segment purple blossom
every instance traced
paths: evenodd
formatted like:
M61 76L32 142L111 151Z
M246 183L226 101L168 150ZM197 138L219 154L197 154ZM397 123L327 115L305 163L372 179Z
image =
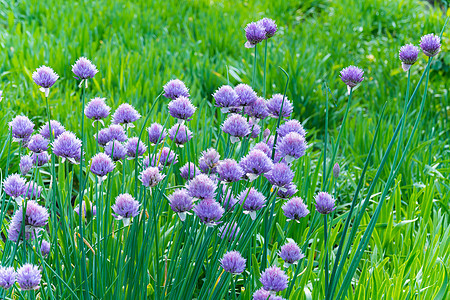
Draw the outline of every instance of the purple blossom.
M28 144L28 149L33 152L36 153L40 153L47 150L49 142L48 143L48 139L47 139L40 134L36 134L32 136Z
M156 167L149 167L144 170L141 173L140 179L143 185L147 187L154 187L165 178L165 175L164 175L160 173L158 168Z
M244 108L244 112L248 115L257 119L263 119L269 116L269 110L268 112L267 102L264 98L260 97L256 97L258 98L250 105Z
M13 267L6 267L0 266L0 287L2 287L4 289L8 289L12 287L15 283L16 282L17 274L14 269Z
M23 195L25 198L32 199L36 199L40 197L43 190L43 188L36 183L34 182L30 182L26 184L26 190Z
M117 108L112 117L113 119L113 123L116 124L123 124L127 127L134 127L134 125L130 124L138 120L141 116L133 106L127 103L123 103Z
M17 270L17 281L22 291L31 290L35 290L39 289L39 285L42 277L41 272L38 266L36 266L27 263Z
M91 160L91 164L90 169L92 173L102 178L114 170L115 166L112 160L111 159L107 154L103 153L97 153Z
M182 120L190 121L192 116L195 112L196 108L187 97L181 96L171 101L168 105L169 112L171 116L177 119Z
M25 221L25 235L28 240L31 236L33 238L36 232L40 230L42 226L43 227L47 225L49 216L48 212L46 208L41 206L36 202L32 200L28 200L26 204ZM22 228L23 216L23 206L19 206L19 207L13 216L10 225L8 229L8 239L14 242L18 240Z
M17 198L23 195L26 191L26 180L18 174L11 174L4 180L3 185L3 189L6 194L13 198Z
M48 256L50 252L50 248L51 246L49 242L45 240L42 240L41 245L41 253L43 257Z
M428 34L421 37L420 46L424 54L430 57L436 56L440 51L441 45L440 37L436 35L432 34Z
M305 257L298 245L293 241L290 242L282 246L280 251L279 254L280 256L287 265L294 264L295 264L301 259Z
M244 212L249 213L253 221L256 217L256 211L261 209L265 206L266 200L265 196L254 188L252 187L253 188L248 188L242 191L239 196L240 204L243 205Z
M84 112L87 118L94 120L99 120L107 118L109 116L111 108L105 103L106 98L102 98L96 97L91 100L86 106Z
M262 284L264 289L268 291L279 292L287 288L288 284L288 276L279 268L275 266L273 266L266 269L266 270L261 273L260 281Z
M240 229L237 225L236 221L235 223L234 221L232 226L231 227L229 223L220 227L219 230L220 238L223 239L227 238L229 241L230 242L231 242L238 237Z
M188 194L187 190L183 189L177 189L170 195L168 197L169 204L172 210L177 213L182 221L184 221L186 217L186 213L192 209L194 205L193 202L193 198Z
M33 165L33 159L28 155L24 155L26 156L22 156L20 161L19 165L21 172L22 175L25 175L32 169Z
M199 160L199 166L200 170L204 173L216 173L217 171L217 167L220 159L220 155L214 148L210 148L205 151L204 151L200 154L202 155Z
M305 153L307 145L305 140L303 136L295 132L289 133L278 142L276 148L280 153L283 156L289 164L291 162L295 159L302 157Z
M195 176L192 180L187 183L186 187L190 196L195 198L202 199L212 199L215 197L216 193L216 185L213 180L210 179L207 175L203 174L198 174L200 175Z
M122 142L124 142L128 139L124 129L121 125L117 124L113 124L109 126L108 130L107 141L105 144L110 141L115 140ZM99 136L99 141L100 139L100 134ZM106 141L106 136L105 139Z
M308 215L309 211L306 204L304 203L302 198L298 197L293 197L285 203L282 207L284 214L288 219L297 221L299 223L300 219Z
M59 77L53 70L52 68L42 65L44 66L38 67L34 73L33 71L32 77L33 81L39 86L40 86L45 89L47 89L53 86L56 81Z
M169 81L165 86L164 84L164 96L168 98L173 100L181 96L188 97L190 96L188 88L186 86L181 80L177 79L174 79Z
M52 143L53 153L58 156L64 159L68 159L70 162L75 163L81 159L81 147L82 143L81 140L76 137L75 134L69 131L65 131Z
M230 138L232 142L236 142L240 140L238 139L241 137L247 136L250 132L250 127L248 123L244 117L238 114L230 114L224 122L221 127L224 132L230 134L231 138Z
M183 145L192 139L193 134L192 133L187 126L179 123L178 124L174 124L169 130L169 138L173 141L178 145Z
M325 215L335 210L335 200L329 193L325 192L319 192L315 197L316 206L316 210L320 213Z
M97 142L100 146L104 146L109 142L111 141L110 132L109 128L103 128L98 132L96 136L94 136L97 141Z
M256 93L252 88L252 87L246 84L238 84L234 89L236 93L238 96L238 100L237 100L240 106L247 106L251 105L256 101L258 97Z
M273 167L265 176L272 185L276 186L281 188L291 183L294 177L294 173L290 168L288 165L281 163L275 163Z
M270 156L272 151L271 150L269 146L265 143L264 142L260 142L256 144L255 145L252 149L255 149L260 150L265 153L268 157Z
M292 103L288 100L289 99L281 94L275 94L268 100L267 105L267 107L270 114L273 118L279 118L280 116L280 110L281 112L281 117L285 118L289 118L291 115L293 111L293 107Z
M53 133L53 137L54 139L58 137L64 132L66 131L64 126L59 122L55 120L51 120L50 122L51 130ZM47 121L40 129L40 131L39 133L47 139L50 140L49 127L49 125Z
M263 138L265 139L270 136L270 129L266 128L263 133Z
M270 293L272 292L267 291L262 288L261 288L254 292L253 297L252 299L255 300L286 300L280 296L277 296Z
M37 153L33 153L31 157L33 161L33 165L40 167L45 165L46 164L47 164L50 159L50 158L49 154L45 151L46 152Z
M232 87L228 85L223 85L217 90L216 91L213 95L214 98L216 103L215 106L218 107L222 108L222 112L226 113L229 112L229 108L239 106L238 95Z
M184 166L180 168L180 173L181 177L185 179L185 180L189 180L195 177L195 175L200 174L201 172L197 166L193 163L189 162L184 165Z
M212 226L216 225L218 220L223 216L224 210L214 199L205 199L201 201L196 205L195 206L193 210L197 217L204 223L208 226Z
M117 196L115 200L115 204L111 206L111 207L114 212L113 216L118 220L125 219L129 219L138 215L140 206L139 202L134 199L130 194L126 193Z
M240 180L244 175L244 172L240 165L233 159L227 159L220 161L217 168L217 172L220 180L227 183L236 182Z
M286 121L284 124L280 125L278 129L277 130L279 137L283 137L287 135L288 133L295 132L303 136L304 137L306 136L306 132L301 124L298 120L293 119L293 120Z
M117 161L121 160L125 158L127 154L127 150L124 145L120 142L116 140L114 140L107 143L104 149L106 154L107 155L112 158L113 161Z
M157 123L153 123L147 129L148 134L150 143L157 145L163 141L167 135L167 132L161 124Z
M249 137L254 139L258 137L261 131L261 127L259 126L257 122L253 121L253 119L250 119L249 121L249 125L251 132L249 135L251 136Z
M333 175L335 179L338 179L340 171L340 167L338 163L334 163L336 164L334 165L332 171L333 169Z
M263 27L265 31L265 40L274 36L277 30L277 26L275 23L275 21L269 18L264 18L260 20L257 23Z
M246 265L246 261L238 251L228 251L223 257L220 261L220 263L222 267L225 271L230 273L234 275L237 274L241 274L245 269Z
M163 166L168 166L172 164L176 164L178 162L177 157L177 156L174 151L167 147L163 147L161 150L156 153L151 158L152 166L160 166L162 170ZM150 158L146 158L147 162L144 159L144 166L148 167L149 165Z
M31 122L29 118L25 116L19 115L14 118L9 124L9 125L11 129L13 138L17 140L25 140L29 138L33 132L33 129L35 125Z
M363 74L364 76L364 74L363 70L355 66L350 66L345 68L341 70L340 75L341 80L350 88L353 88L364 80Z
M269 157L262 151L257 149L253 149L240 161L240 165L246 174L250 179L254 179L258 176L268 172L272 169L273 163Z
M222 189L223 193L219 200L224 209L228 211L232 211L237 203L238 201L233 195L231 189L225 186L223 186Z
M247 39L247 43L246 41L245 46L247 48L252 48L266 38L266 32L264 27L258 22L259 23L253 22L252 22L248 24L247 25L245 29L245 35Z
M141 141L139 141L138 137L131 137L133 138L129 138L125 146L125 147L127 150L127 154L129 158L134 158L137 156L139 157L143 155L146 151L147 150L147 146Z
M410 68L417 60L419 52L419 48L415 46L412 44L406 44L400 48L399 54L399 58L402 63L402 67L405 72L409 70Z
M76 75L78 79L86 79L93 78L98 71L95 65L93 65L91 61L88 59L84 57L80 57L75 63L72 67L72 72Z
M282 189L279 189L277 193L278 197L285 199L292 197L298 190L295 184L294 183L290 183Z

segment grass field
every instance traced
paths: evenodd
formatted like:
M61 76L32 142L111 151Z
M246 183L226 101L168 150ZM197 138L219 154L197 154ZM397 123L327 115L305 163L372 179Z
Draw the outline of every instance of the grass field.
M43 263L42 288L33 292L22 292L16 285L12 290L0 291L0 298L15 299L199 299L252 299L253 292L261 287L259 278L264 266L283 263L277 254L288 237L305 246L305 259L295 268L286 269L293 286L278 295L290 299L326 299L326 268L333 269L342 233L358 183L362 184L352 219L361 218L359 225L349 229L355 234L345 257L333 299L445 299L449 298L450 246L449 212L450 206L450 109L449 95L450 79L449 26L443 31L441 52L431 62L427 89L421 84L407 114L401 143L396 139L390 154L383 158L402 116L408 80L398 58L398 50L406 43L419 44L420 37L428 33L440 34L446 20L446 10L423 1L348 0L266 1L229 2L223 1L61 1L0 1L0 88L3 92L0 114L0 162L2 182L7 174L18 173L21 150L17 143L11 143L8 123L18 114L27 115L39 127L47 121L46 100L32 80L32 72L41 65L51 66L60 77L48 97L50 116L81 137L82 93L70 68L80 56L87 56L100 71L90 82L85 100L103 96L113 112L121 103L132 103L143 116L130 132L138 137L143 127L155 122L172 126L174 122L167 109L168 100L158 96L169 79L180 78L190 88L191 101L198 108L189 126L195 135L185 148L174 148L179 157L178 167L167 169L165 181L151 194L138 184L138 164L133 160L120 164L97 193L95 176L84 170L89 182L85 197L97 205L97 217L82 225L70 207L80 202L80 167L57 162L58 191L44 190L42 202L53 212L52 203L58 202L60 227L50 221L45 236L53 244L52 253ZM245 48L245 24L263 17L275 19L279 30L268 42L266 99L285 90L286 78L280 66L290 75L285 96L294 103L293 118L300 120L307 131L308 153L293 165L298 192L312 212L298 223L286 222L281 201L274 202L272 223L260 214L255 222L239 217L241 230L246 234L239 243L224 243L212 229L200 224L194 216L189 216L183 224L170 209L166 198L174 188L185 185L178 168L189 161L197 163L202 151L212 146L223 155L230 150L226 136L219 127L227 117L214 106L213 92L221 85L247 83L261 96L264 88L264 46L258 46L255 78L254 50ZM32 259L36 264L43 259L31 248L40 246L31 242L28 254L6 238L8 225L15 208L2 189L0 257L3 266L10 261L16 266ZM327 171L332 167L331 158L348 104L347 88L339 78L340 69L349 65L357 65L365 71L363 83L355 90L338 147L336 159L342 169L338 180L324 180L323 163L326 148ZM110 215L113 198L126 189L140 201L147 217L136 218L131 227L120 227ZM338 200L325 247L324 225L314 207L314 196L327 187ZM226 250L238 249L247 259L247 271L235 280L220 268L218 261ZM98 149L93 135L97 132L89 120L84 120L86 163ZM422 54L411 70L410 95L427 69L427 57ZM41 185L49 187L51 170L49 166L34 174ZM361 255L347 286L338 294L352 268L351 261ZM371 225L374 229L362 253L356 253ZM257 183L266 196L271 195L270 187L261 180ZM244 141L239 152L233 152L237 161L246 153ZM403 159L395 178L389 177L399 162L398 152ZM278 121L273 119L264 124L274 132ZM251 184L232 185L235 192ZM325 131L327 95L329 120ZM379 214L376 223L369 223L374 214ZM267 261L261 257L267 244ZM85 243L78 238L84 229ZM231 292L231 284L236 284L236 293ZM269 237L263 239L267 225ZM426 102L420 109L423 94ZM378 124L379 134L373 143Z

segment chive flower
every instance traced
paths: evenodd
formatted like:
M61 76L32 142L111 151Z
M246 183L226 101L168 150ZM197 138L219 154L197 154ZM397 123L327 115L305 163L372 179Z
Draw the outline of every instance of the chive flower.
M288 284L288 276L279 267L273 266L268 268L261 273L260 281L262 284L264 289L268 291L277 292L279 292L287 288Z
M338 179L340 171L340 167L338 163L334 163L336 164L333 166L332 172L333 170L333 175L335 179Z
M217 168L217 172L220 180L226 183L236 182L240 180L244 175L244 171L240 165L233 159L227 159L220 161Z
M239 104L239 106L247 106L251 105L256 101L258 97L256 93L252 88L252 87L246 84L238 84L234 89L237 95L238 95L238 99L237 100Z
M270 115L274 118L279 118L280 116L285 119L290 117L293 111L293 106L292 104L287 97L282 95L283 94L275 94L268 100L267 105L267 107Z
M307 146L306 142L303 136L295 132L289 133L278 142L276 148L284 158L288 164L292 162L292 161L301 157L305 154Z
M20 160L19 167L22 175L26 175L33 167L33 160L30 155L24 155L26 156L22 156Z
M219 223L217 222L222 216L225 210L213 199L204 199L199 202L193 209L193 210L196 215L201 221L201 222L205 224L209 227L214 226Z
M59 122L55 120L51 120L50 123L52 133L54 139L58 137L64 132L66 131L64 126ZM39 133L44 137L49 140L50 140L49 125L49 124L47 121L40 129Z
M288 121L287 121L283 124L281 124L277 130L278 135L282 138L283 137L292 132L295 132L299 134L304 137L306 136L306 132L302 125L298 120L293 119Z
M251 181L255 179L260 175L264 174L270 171L273 167L273 163L269 157L262 151L257 149L252 149L245 157L241 159L240 163L239 163L242 168L248 177Z
M45 151L44 152L38 153L33 153L31 157L33 161L33 165L40 167L45 165L46 164L47 164L50 159L50 158L49 154Z
M118 124L113 124L109 126L108 131L107 137L108 141L107 142L114 140L120 141L121 142L125 142L128 138L126 133L124 127Z
M264 18L260 20L257 23L263 27L265 31L265 40L274 36L277 30L277 26L274 20L273 20L269 18Z
M45 240L42 240L40 249L41 251L42 256L45 257L49 255L50 251L50 249L51 247L49 242Z
M147 148L147 146L141 141L139 141L138 137L133 137L128 139L127 144L126 142L125 147L127 150L127 154L129 158L130 159L141 156L146 152Z
M188 121L192 120L192 117L196 110L196 108L187 97L181 96L171 101L168 105L169 112L171 116L177 119L180 124L184 121Z
M308 215L309 211L306 204L304 203L302 198L298 197L293 197L285 203L282 207L284 214L288 219L288 221L290 220L294 220L299 223L300 219Z
M275 163L273 167L269 172L265 174L265 176L271 184L277 187L282 188L292 182L292 181L294 177L294 173L290 168L289 166L283 163Z
M202 199L213 199L216 195L216 185L213 180L212 180L205 174L199 174L187 183L186 187L190 196L195 198Z
M48 97L49 93L49 88L53 86L56 81L59 77L53 70L52 68L42 65L44 66L38 67L34 73L33 71L32 77L33 81L39 86L40 86L40 91L45 93L45 97Z
M10 288L15 284L17 276L17 274L14 269L13 267L6 267L0 266L0 287L1 287L6 290Z
M238 95L232 87L228 85L224 85L214 92L213 96L215 100L215 106L221 108L222 113L227 113L231 110L230 109L234 107L239 106Z
M238 237L240 229L237 225L236 221L235 223L234 221L231 227L229 223L220 227L219 228L219 235L221 239L223 239L227 238L229 242L231 242Z
M224 209L228 211L232 211L234 208L234 207L238 202L238 201L234 196L232 193L231 189L227 188L227 186L223 185L222 188L222 195L219 200L220 203Z
M28 140L32 134L33 133L33 129L35 125L31 122L29 118L25 116L19 115L14 118L9 124L12 134L12 136L16 142L20 142L24 140Z
M259 289L253 293L253 300L284 300L282 297L271 294L271 292L267 291L263 288L261 288Z
M80 57L75 63L72 67L72 71L76 76L76 78L82 80L82 81L88 79L93 78L98 71L96 67L90 60L85 57ZM86 82L86 88L87 86L87 80Z
M180 176L186 180L189 180L195 177L196 175L201 173L200 169L193 163L191 162L189 162L180 168Z
M27 201L27 205L25 213L25 230L26 238L34 237L35 234L47 225L49 216L48 212L46 208L41 206L36 202L32 200ZM18 240L22 225L23 219L23 206L19 206L12 218L10 225L8 229L8 239L14 242Z
M300 247L293 241L291 241L286 244L282 246L280 250L279 255L283 260L285 263L285 267L288 267L293 264L297 264L299 260L305 257L305 256L301 251Z
M110 113L111 108L105 103L106 98L104 98L94 97L86 106L84 112L87 118L88 118L95 121L99 121L104 125L102 119L104 119L108 117Z
M154 187L165 178L165 175L164 175L160 173L158 168L154 167L149 167L147 168L141 172L140 180L144 186L151 188Z
M150 143L154 145L157 145L164 141L167 135L167 132L161 124L157 123L152 123L147 129L148 134Z
M295 184L291 182L291 183L285 186L284 189L279 189L277 193L277 196L282 199L286 199L292 197L298 190Z
M243 207L244 211L245 214L249 214L252 220L256 220L256 212L264 207L266 203L266 197L261 193L254 188L252 187L253 188L248 188L242 191L239 196L240 203Z
M174 80L171 80L163 87L164 91L164 96L170 99L174 100L179 97L181 96L186 97L190 97L189 90L186 86L181 80L177 79L172 79Z
M269 116L269 110L268 112L267 102L264 98L260 97L257 97L255 101L250 105L244 108L244 112L248 115L255 118L256 119L264 119Z
M114 140L107 143L104 148L105 154L109 156L114 161L118 161L124 159L127 155L127 150L124 145L120 142L116 140Z
M97 175L100 179L100 181L102 181L106 179L107 174L113 171L115 167L115 165L112 160L107 154L103 153L97 153L91 160L91 164L90 169L93 174Z
M263 142L259 142L253 146L252 150L255 149L260 150L265 153L268 157L270 156L272 151L271 150L269 146L265 143Z
M224 254L224 255L220 261L221 266L225 271L234 275L240 274L244 272L246 265L246 259L242 257L242 255L237 251L228 251L228 252Z
M41 271L38 266L37 266L27 263L17 270L17 281L21 290L24 291L31 290L35 290L39 289L39 285L41 280L42 274L41 276Z
M75 134L69 131L65 131L52 143L53 153L57 156L61 157L63 161L66 159L75 164L81 159L81 147L82 143L81 140L76 137Z
M247 136L250 132L250 127L248 123L244 117L238 114L230 114L224 122L221 127L223 131L223 132L228 133L230 136L230 142L235 143L239 141L241 137Z
M26 192L26 181L23 177L18 174L10 174L3 182L3 189L5 193L14 199L18 198L20 199L17 199L21 201L20 197Z
M115 124L121 124L126 128L124 129L136 127L132 123L138 120L141 116L133 106L127 103L123 103L117 108L112 117L114 125Z
M424 54L430 57L436 56L440 51L441 46L441 42L440 37L431 33L432 34L428 34L421 37L420 46Z
M330 213L335 210L335 200L329 193L325 192L319 192L315 197L316 206L316 210L320 213L324 215L326 215Z
M43 190L44 189L35 182L28 182L26 185L26 190L23 195L25 198L32 199L36 199L40 197Z
M111 207L114 212L113 216L117 220L123 220L124 226L128 226L130 223L130 219L138 215L140 206L139 202L134 199L130 194L126 193L117 196L115 200L115 204L111 206Z
M217 171L217 167L220 159L220 155L214 148L210 148L205 151L202 151L201 156L199 160L199 169L204 173L216 173Z
M250 22L245 28L245 35L247 39L247 43L246 41L245 46L247 48L252 48L265 39L266 39L266 33L265 29L262 24L255 22Z
M418 47L417 47L412 44L406 44L400 48L399 54L399 58L402 63L402 67L405 72L409 70L412 65L416 62L418 57L419 51Z
M40 134L36 134L32 136L31 136L30 140L28 143L28 149L33 152L36 153L40 153L46 151L48 147L49 142L48 139L47 139Z
M184 221L186 218L186 214L189 214L189 211L194 207L193 200L193 199L185 189L177 189L170 195L168 197L169 204L172 210L177 213L181 221Z
M364 74L363 70L358 67L352 65L350 66L345 68L341 70L340 75L341 80L347 85L349 89L353 88L364 80L363 74L364 76Z
M188 127L183 124L177 123L179 124L174 124L169 130L169 138L173 141L174 141L176 145L181 147L190 140L192 139L193 135L192 131L190 131Z

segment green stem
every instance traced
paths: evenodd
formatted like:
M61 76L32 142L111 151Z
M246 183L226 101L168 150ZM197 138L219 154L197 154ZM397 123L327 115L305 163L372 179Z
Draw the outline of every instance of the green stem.
M267 56L268 42L266 38L265 43L265 47L264 64L264 69L263 86L263 98L267 97L266 96L266 78L267 60Z
M254 60L253 71L252 82L252 86L255 90L256 75L256 71L257 55L257 45L255 45L254 50L255 48L254 55Z

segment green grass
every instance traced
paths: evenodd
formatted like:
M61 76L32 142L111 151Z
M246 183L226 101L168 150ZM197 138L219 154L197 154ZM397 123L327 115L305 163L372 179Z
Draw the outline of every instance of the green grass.
M383 105L387 103L359 201L363 201L402 113L407 80L398 60L398 49L406 43L418 44L421 35L431 32L439 33L445 21L445 13L421 1L327 1L254 1L234 3L222 1L60 1L0 1L0 87L4 98L0 105L0 166L2 178L8 155L8 122L18 113L27 115L40 127L46 119L45 100L30 78L34 69L43 64L52 66L61 78L51 91L50 108L52 118L60 120L66 127L78 132L81 107L80 96L70 66L81 55L91 58L101 71L90 84L87 97L102 96L113 109L125 101L134 104L143 115L153 109L149 122L167 122L166 99L155 100L168 80L176 77L186 81L198 111L190 126L196 135L186 152L180 152L181 161L197 161L203 149L214 145L223 154L225 138L215 125L223 122L223 117L213 106L212 92L227 81L227 65L231 84L252 82L253 51L243 47L245 24L265 16L275 19L280 28L276 36L270 40L267 75L267 96L284 91L285 78L278 65L291 76L286 96L295 104L294 117L300 120L308 131L309 152L296 166L296 179L301 195L312 211L315 193L322 188L323 138L325 119L325 95L322 86L325 81L331 89L328 154L332 151L347 103L346 89L338 77L340 69L352 63L365 70L365 81L354 93L347 124L342 136L337 158L342 170L336 188L339 204L328 242L328 251L333 262L344 222L366 158ZM427 101L418 129L413 138L400 171L384 203L368 246L358 267L347 295L347 299L444 299L448 298L449 251L450 152L449 99L450 73L449 28L443 34L443 50L432 63ZM113 252L124 248L132 256L129 263L119 255L111 255L108 268L106 258L88 253L88 274L101 274L102 278L89 278L91 291L95 296L124 294L130 299L162 297L163 292L176 299L182 288L186 294L201 299L210 292L202 288L203 280L217 281L216 299L226 296L229 278L214 269L215 248L201 248L210 231L203 235L193 230L201 226L189 218L192 233L184 235L182 226L169 211L166 201L154 204L149 201L150 212L162 211L162 215L149 215L151 222L141 221L127 233L116 227L116 244L111 239L92 247ZM277 252L287 236L300 243L308 242L305 265L297 279L290 299L324 299L323 222L313 228L309 242L306 238L313 215L288 226L277 201L268 252L269 261L277 260ZM79 240L74 238L74 229L68 226L59 232L62 245L61 262L65 267L58 271L55 256L48 263L47 274L66 298L82 295L81 277L68 266L80 264ZM347 257L350 262L377 206L393 165L394 156L391 152L357 231L355 243ZM252 274L238 279L237 286L243 288L239 299L249 299L259 283L261 236L248 238L256 254L248 264ZM407 116L405 136L409 136L420 107L420 99L425 90L422 86ZM60 167L60 197L70 201L70 174ZM427 66L423 54L412 70L411 79L413 88ZM174 269L178 283L187 282L185 287L165 285L166 265ZM262 92L263 65L262 56L263 50L260 46L255 90ZM108 226L94 220L88 227L87 240L96 242L95 232ZM167 259L175 255L177 247L186 248L181 261L190 264L189 268L178 262L172 266ZM113 183L106 198L119 193L121 176L118 172L111 176ZM191 267L194 261L214 264L203 269ZM125 184L125 189L134 191L134 174ZM122 233L135 237L122 243L117 242ZM8 174L17 171L18 160L15 156ZM116 281L125 284L141 283L124 291ZM5 243L2 239L0 245L2 261L6 258ZM173 185L182 183L178 175L165 184ZM123 168L132 174L135 163L131 161ZM96 144L90 141L85 152L93 153ZM87 137L96 131L86 121ZM350 267L345 264L340 282ZM149 242L150 247L133 248ZM94 287L97 280L106 286ZM72 214L68 214L68 224L72 224ZM78 191L78 181L75 177L74 188ZM17 154L17 147L14 143L11 150ZM211 234L212 245L218 238ZM48 174L42 174L42 180L48 180ZM183 240L183 247L173 242ZM176 271L186 267L186 274ZM2 230L8 227L4 218ZM143 283L148 289L138 290ZM140 119L137 129L145 123ZM221 244L220 255L226 246ZM272 131L277 123L271 122Z

